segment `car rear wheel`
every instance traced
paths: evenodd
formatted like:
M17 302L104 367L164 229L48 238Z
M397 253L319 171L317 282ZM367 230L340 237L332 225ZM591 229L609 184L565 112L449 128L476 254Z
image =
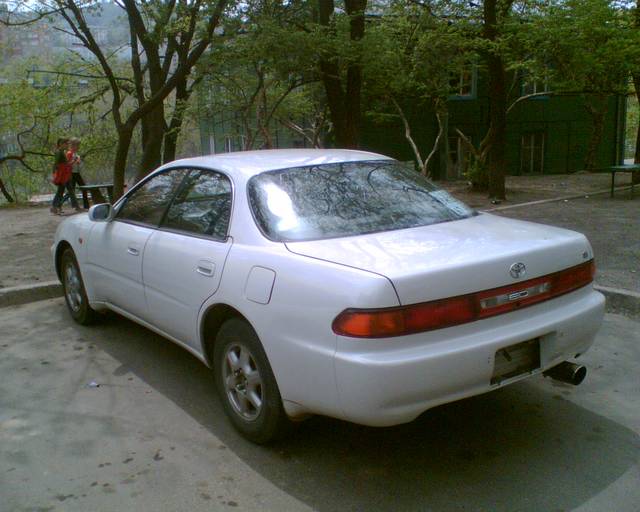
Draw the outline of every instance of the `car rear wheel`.
M61 259L61 272L62 282L65 300L69 311L73 319L78 323L86 326L95 320L95 311L90 307L79 267L72 248L66 248L63 253Z
M217 336L213 354L214 372L217 390L222 400L225 411L235 428L244 436L255 443L262 444L284 437L290 431L291 423L283 408L281 396L274 376L263 348L255 332L247 322L234 317L223 324Z

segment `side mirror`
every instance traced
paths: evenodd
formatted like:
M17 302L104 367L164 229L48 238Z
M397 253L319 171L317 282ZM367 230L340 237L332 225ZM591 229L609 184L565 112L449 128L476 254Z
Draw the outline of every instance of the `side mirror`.
M96 222L108 222L112 220L114 213L112 205L108 203L102 203L104 204L93 205L89 210L88 215L90 220Z

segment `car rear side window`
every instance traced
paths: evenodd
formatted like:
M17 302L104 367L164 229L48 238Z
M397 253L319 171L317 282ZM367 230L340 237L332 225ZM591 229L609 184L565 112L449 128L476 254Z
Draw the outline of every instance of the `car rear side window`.
M350 162L286 169L261 173L250 179L248 186L249 201L256 222L264 234L270 239L276 241L299 241L341 237L422 226L465 218L474 215L474 211L435 186L420 174L393 160Z
M115 219L154 226L158 226L172 198L188 171L184 169L173 169L154 176L145 182L128 196L125 203L119 210Z
M231 212L232 190L230 180L223 174L207 170L192 170L180 188L175 198L168 209L166 217L162 222L161 227L220 239L226 238Z

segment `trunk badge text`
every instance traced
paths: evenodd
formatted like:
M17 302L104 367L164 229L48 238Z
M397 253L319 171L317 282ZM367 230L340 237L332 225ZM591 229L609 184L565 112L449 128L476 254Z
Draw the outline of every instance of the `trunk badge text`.
M528 290L522 290L524 291L520 291L512 293L508 295L508 300L510 301L526 297L530 294Z
M525 289L486 298L480 301L481 309L487 309L500 306L513 301L536 296L541 294L550 292L551 288L551 282L544 282L532 286Z
M509 271L511 276L515 279L517 279L523 277L526 273L526 267L524 263L519 262L517 263L512 264Z

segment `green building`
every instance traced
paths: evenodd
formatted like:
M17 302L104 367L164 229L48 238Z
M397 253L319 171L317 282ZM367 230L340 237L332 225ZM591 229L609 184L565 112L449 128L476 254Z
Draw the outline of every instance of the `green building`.
M583 169L592 128L591 116L585 106L585 96L542 95L517 102L507 117L507 174L521 175L571 173ZM448 144L442 144L440 153L430 165L434 177L438 179L461 179L470 160L468 147L455 130L461 130L477 147L489 127L489 105L487 91L487 80L475 69L461 75L456 82L456 94L449 98ZM599 168L623 163L626 110L626 96L608 96L602 138L596 153L595 166ZM403 124L399 120L382 123L365 120L362 132L362 147L392 156L401 160L413 160L414 156L405 138ZM416 108L406 103L413 137L423 155L428 154L437 136L438 126L434 113L427 108ZM527 84L521 80L515 92L521 96L545 93L547 84Z

